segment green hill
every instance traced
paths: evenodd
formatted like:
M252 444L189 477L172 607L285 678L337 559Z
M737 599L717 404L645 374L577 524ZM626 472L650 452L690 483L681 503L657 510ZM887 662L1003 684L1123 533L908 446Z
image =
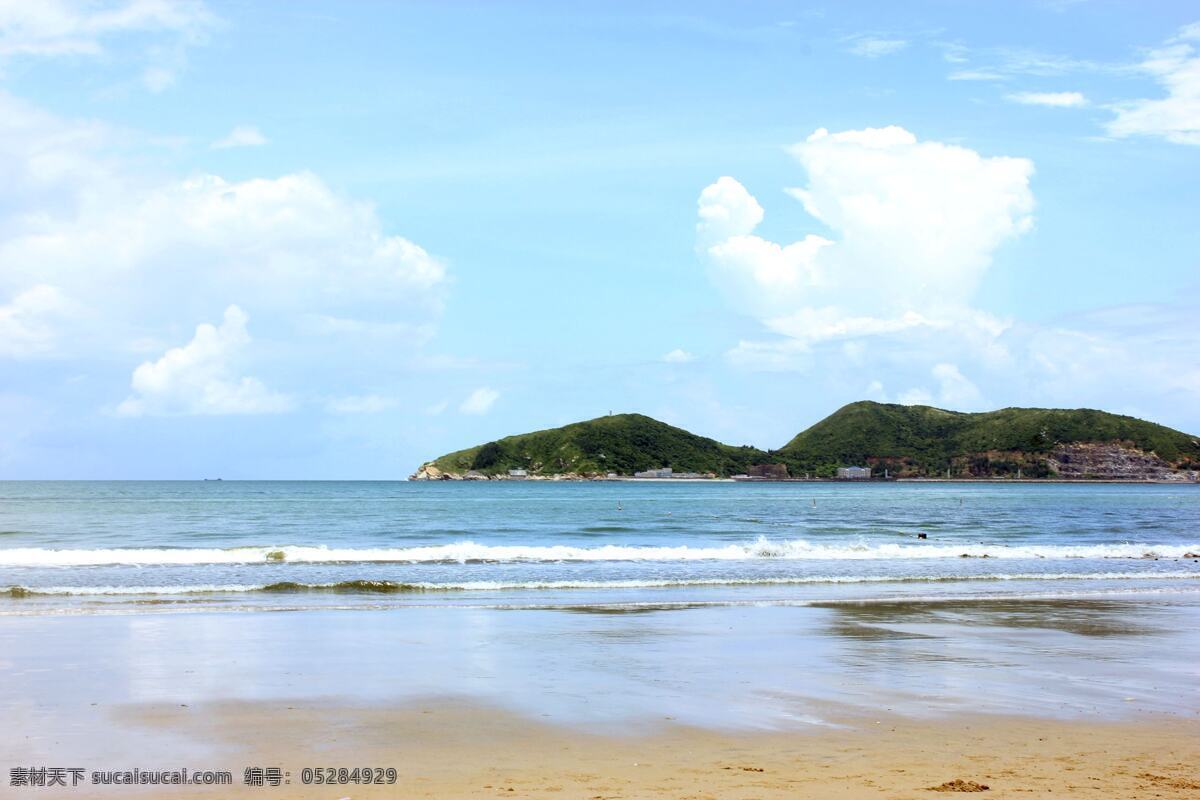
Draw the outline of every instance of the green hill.
M617 414L547 430L512 436L442 456L432 463L443 472L462 474L471 469L487 475L505 474L512 469L525 469L532 475L616 473L629 476L637 471L669 466L677 472L713 473L721 477L745 471L750 465L762 462L766 454L754 448L729 446L639 414Z
M710 473L722 477L746 472L754 465L784 463L792 476L832 477L839 466L866 465L894 477L979 477L1052 477L1183 480L1200 478L1200 444L1194 436L1138 419L1090 409L1008 408L979 414L864 401L849 404L801 433L777 451L726 445L638 414L612 415L553 429L512 436L442 456L420 468L413 478L462 476L472 472L485 476L504 476L513 469L525 469L530 476L631 474L665 466L680 472Z
M1072 451L1087 456L1087 449L1066 447L1081 444L1123 444L1126 448L1152 455L1174 469L1200 469L1200 445L1193 436L1159 425L1130 417L1089 409L1008 408L990 412L972 413L948 411L927 406L910 406L863 401L849 404L801 433L774 454L795 473L831 474L838 465L868 464L900 476L939 475L949 469L956 475L1000 476L1014 474L1019 467L1025 477L1045 477L1055 472L1054 455L1069 457Z

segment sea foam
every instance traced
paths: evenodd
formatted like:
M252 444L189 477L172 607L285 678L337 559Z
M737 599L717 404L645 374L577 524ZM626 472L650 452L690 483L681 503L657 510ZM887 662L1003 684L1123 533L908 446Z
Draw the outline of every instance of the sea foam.
M1186 554L1200 552L1200 543L1184 544L1129 543L1085 545L1038 545L903 543L858 543L819 544L800 539L772 541L761 537L753 542L715 547L603 545L598 547L514 545L490 545L467 541L435 546L396 548L331 548L323 546L278 546L221 548L138 548L70 549L22 548L0 549L0 566L25 567L132 565L254 564L263 563L457 563L609 561L673 561L779 559L836 560L886 560L951 558L1046 559L1085 558L1098 559L1183 558Z

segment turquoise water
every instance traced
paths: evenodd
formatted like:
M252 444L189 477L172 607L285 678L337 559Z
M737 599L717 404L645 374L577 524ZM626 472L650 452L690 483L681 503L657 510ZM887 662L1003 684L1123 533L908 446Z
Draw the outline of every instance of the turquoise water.
M0 595L0 663L5 679L0 710L18 731L50 724L49 751L77 730L80 716L125 704L335 698L363 704L428 702L453 697L590 729L676 721L696 725L792 728L890 712L917 715L981 712L1115 718L1144 713L1192 714L1197 707L1196 668L1200 654L1200 558L1199 486L1018 484L448 483L163 482L91 483L0 483L0 587L21 587Z
M864 600L1118 596L1134 593L1179 596L1200 592L1200 544L1200 486L913 483L872 484L586 483L222 482L0 482L0 587L17 587L0 598L0 612L181 610L454 605L550 607L842 602Z

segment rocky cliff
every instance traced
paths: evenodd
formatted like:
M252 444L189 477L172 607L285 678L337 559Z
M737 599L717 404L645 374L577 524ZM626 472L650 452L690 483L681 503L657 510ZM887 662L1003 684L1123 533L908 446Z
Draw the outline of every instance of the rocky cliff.
M1076 443L1056 446L1047 459L1051 470L1058 478L1159 481L1200 481L1200 469L1178 469L1153 453L1149 453L1125 443Z

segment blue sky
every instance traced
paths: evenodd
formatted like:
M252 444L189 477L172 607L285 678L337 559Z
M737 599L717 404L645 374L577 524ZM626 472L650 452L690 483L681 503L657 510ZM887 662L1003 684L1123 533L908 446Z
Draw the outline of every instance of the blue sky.
M639 411L728 442L774 447L844 403L865 398L973 410L1022 405L1108 408L1200 433L1200 348L1195 347L1200 265L1200 17L1188 3L883 3L210 3L162 1L0 3L0 478L397 478L442 452L505 435L619 411Z

